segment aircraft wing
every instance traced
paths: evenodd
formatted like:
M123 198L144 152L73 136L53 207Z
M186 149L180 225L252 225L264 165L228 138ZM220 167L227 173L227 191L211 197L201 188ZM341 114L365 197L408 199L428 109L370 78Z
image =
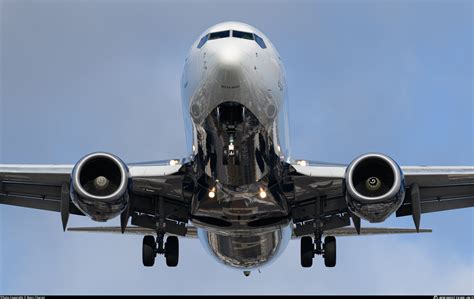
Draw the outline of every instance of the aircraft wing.
M82 211L78 209L70 199L70 191L71 177L74 165L24 165L0 164L0 204L58 212L62 214L63 225L65 229L69 214L84 215ZM159 195L165 199L165 207L169 212L166 221L170 230L176 234L181 235L187 234L183 223L187 222L188 210L182 195L182 182L183 176L180 171L184 165L178 160L163 161L142 163L135 163L127 165L131 182L130 199L130 204L126 218L131 217L133 224L144 227L155 227L155 222L150 218L156 216L154 201Z
M72 170L75 165L4 165L0 164L0 203L10 205L37 209L60 212L61 208L61 197L66 196L69 200L69 191L66 189L63 190L63 186L69 184ZM67 201L71 214L83 215L73 204Z
M463 208L474 207L474 167L464 166L451 167L417 166L406 166L402 168L405 178L405 186L407 189L406 197L402 206L397 210L396 215L401 216L411 215L414 203L413 200L415 193L419 193L421 213L426 213Z
M397 217L412 215L418 229L420 221L420 214L434 212L472 207L474 207L474 166L401 166L404 177L405 198L402 205L396 212ZM292 177L295 187L295 197L293 205L294 215L294 221L303 223L313 220L315 199L320 197L323 202L320 213L324 220L324 231L350 224L350 219L357 221L348 211L345 199L345 175L347 166L339 164L326 164L306 162L291 165L294 170ZM299 236L309 234L314 228L310 225L299 225L296 231Z

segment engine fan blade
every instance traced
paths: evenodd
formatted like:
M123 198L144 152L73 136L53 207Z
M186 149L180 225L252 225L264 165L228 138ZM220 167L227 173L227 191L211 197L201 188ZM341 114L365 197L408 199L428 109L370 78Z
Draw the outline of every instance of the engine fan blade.
M101 177L100 177L93 180L87 182L83 187L86 192L93 194L97 196L106 196L115 192L118 188L118 186L107 179L103 177L106 181L106 182L103 186L97 187L97 182Z

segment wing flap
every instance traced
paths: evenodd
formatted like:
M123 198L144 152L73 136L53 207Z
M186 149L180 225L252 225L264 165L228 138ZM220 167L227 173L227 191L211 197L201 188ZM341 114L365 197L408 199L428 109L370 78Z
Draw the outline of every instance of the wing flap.
M454 198L439 200L426 201L426 200L421 203L421 213L427 213L458 209L474 207L474 196L467 196L469 197ZM412 208L411 203L406 202L397 210L396 215L398 217L412 215Z
M14 206L44 210L58 212L60 211L60 201L54 200L50 200L46 199L20 196L0 194L0 204L10 205Z
M419 188L419 201L421 213L426 213L465 208L474 207L474 167L468 166L406 166L402 167L405 178L405 184L407 189L406 196L404 203L396 212L396 217L412 215L412 197L411 190L414 186Z

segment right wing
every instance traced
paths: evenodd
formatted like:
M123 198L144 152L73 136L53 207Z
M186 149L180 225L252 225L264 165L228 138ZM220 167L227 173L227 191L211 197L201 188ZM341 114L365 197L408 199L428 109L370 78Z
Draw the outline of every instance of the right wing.
M181 170L187 166L179 160L168 160L164 161L127 164L132 187L129 191L130 201L127 209L123 213L124 230L130 216L134 225L144 227L155 228L158 215L156 204L158 197L163 198L166 212L166 228L172 233L183 235L187 233L185 224L188 220L188 204L183 196L182 188L184 176ZM74 165L24 165L0 164L0 204L51 211L60 212L64 230L66 227L69 214L84 215L70 199L71 177Z
M60 212L61 210L61 198L65 197L69 198L69 186L71 179L71 175L74 165L28 165L0 164L0 204L4 204L23 207ZM159 162L135 163L128 165L130 175L133 182L133 190L138 193L147 195L156 194L172 197L179 197L173 187L174 186L170 181L182 166L179 162L174 165L158 161ZM84 215L70 203L71 213L79 215Z
M69 185L71 173L74 165L4 165L0 164L0 204L10 205L29 208L59 212L61 211L61 199L66 198L70 213L78 215L84 215L69 200Z

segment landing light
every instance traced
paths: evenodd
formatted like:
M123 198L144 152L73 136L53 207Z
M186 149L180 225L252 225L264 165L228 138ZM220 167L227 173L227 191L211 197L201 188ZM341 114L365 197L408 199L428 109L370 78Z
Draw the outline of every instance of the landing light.
M261 198L263 199L267 197L267 195L266 191L261 188L260 189L259 194L260 198Z
M173 166L180 164L180 161L176 159L172 160L170 160L169 163L172 167Z
M307 161L303 160L298 160L296 163L301 166L307 166Z
M211 188L208 194L209 198L215 198L216 194L216 187L212 187L214 188Z

